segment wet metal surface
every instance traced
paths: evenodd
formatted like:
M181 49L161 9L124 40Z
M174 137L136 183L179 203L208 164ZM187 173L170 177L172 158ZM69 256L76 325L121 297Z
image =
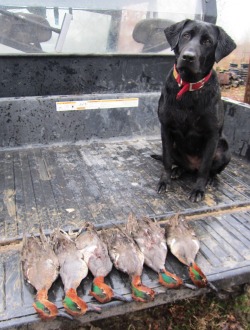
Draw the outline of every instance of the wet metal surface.
M196 177L186 176L178 181L173 181L171 190L165 194L156 194L156 187L163 165L150 157L152 153L160 153L161 145L159 140L143 140L139 140L63 146L58 146L43 148L0 151L1 175L0 179L1 205L0 237L2 241L19 238L25 232L37 231L40 223L46 231L59 226L67 230L69 227L78 228L81 221L90 221L97 225L105 226L113 222L123 222L131 211L138 216L146 215L157 217L173 212L189 211L213 207L229 206L235 203L248 203L250 198L250 179L248 169L248 163L235 157L213 186L208 187L205 200L200 203L192 203L187 199Z

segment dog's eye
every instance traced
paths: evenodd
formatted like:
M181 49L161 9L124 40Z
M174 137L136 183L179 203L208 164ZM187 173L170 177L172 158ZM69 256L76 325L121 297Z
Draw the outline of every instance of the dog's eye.
M202 40L202 44L208 46L212 45L212 43L211 39L207 38L205 38Z
M185 33L182 35L183 39L188 40L190 40L191 36L191 34L186 32L187 33Z

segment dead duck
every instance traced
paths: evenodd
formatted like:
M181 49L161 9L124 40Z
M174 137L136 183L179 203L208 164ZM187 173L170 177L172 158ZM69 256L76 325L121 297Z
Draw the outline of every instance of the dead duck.
M23 246L21 256L22 263L22 267L25 279L37 290L35 301L33 305L36 311L43 320L47 320L55 318L59 313L56 305L48 300L48 292L51 287L53 283L57 278L59 274L59 263L58 259L53 250L50 240L46 237L41 228L40 229L40 237L32 237L27 238L26 235L23 240Z
M81 229L75 241L77 249L80 250L83 255L85 261L94 278L90 295L96 298L99 302L104 303L108 302L112 299L116 299L126 301L128 300L113 292L112 288L105 284L104 279L110 272L113 266L109 256L107 247L105 243L101 240L97 232L94 227L91 223L85 223Z
M196 256L200 248L200 243L194 232L188 225L187 221L182 217L177 214L177 215L170 219L167 225L167 242L173 255L182 263L188 266L189 271L189 275L194 284L198 287L205 287L208 285L212 288L217 291L217 290L207 279L205 275L200 268L195 262Z
M88 311L92 311L99 312L100 309L92 305L88 304L78 296L76 290L80 284L82 280L86 277L88 273L88 269L87 265L82 256L82 254L76 247L75 243L66 232L60 229L57 229L54 234L53 238L55 246L54 245L55 252L58 258L60 267L60 275L64 286L65 296L63 300L63 305L65 309L70 315L75 316L80 316L84 314Z
M182 279L175 275L169 272L165 268L165 263L167 255L167 247L165 235L165 231L158 223L151 220L150 218L144 217L138 220L131 214L128 219L126 226L128 232L133 238L139 247L144 256L145 260L145 264L159 274L159 282L164 286L170 288L176 288L180 287L183 283Z
M144 256L135 243L133 239L126 234L125 229L115 228L111 228L102 232L102 236L108 246L108 250L112 261L115 267L119 270L128 274L130 278L131 282L132 292L132 297L135 301L142 302L148 302L154 299L155 292L148 287L142 284L141 280L141 276L143 268L144 260Z

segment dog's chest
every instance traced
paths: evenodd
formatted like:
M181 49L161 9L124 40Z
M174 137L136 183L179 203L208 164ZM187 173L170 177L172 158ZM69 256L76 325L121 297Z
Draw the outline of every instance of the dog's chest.
M204 120L203 116L202 116L196 112L191 110L192 109L188 109L185 111L176 109L175 113L170 114L168 122L168 125L170 129L173 133L178 132L180 133L180 131L184 138L193 133L197 134L201 134L204 130Z
M202 116L186 115L180 115L179 117L177 112L172 122L169 123L168 129L172 140L175 146L180 150L180 148L184 152L191 155L195 154L200 155L204 147L206 134L206 126L205 128Z

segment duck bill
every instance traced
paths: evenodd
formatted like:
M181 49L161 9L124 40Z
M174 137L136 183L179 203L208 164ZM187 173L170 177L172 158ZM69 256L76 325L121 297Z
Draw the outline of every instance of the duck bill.
M176 275L169 272L165 269L161 270L160 269L159 276L159 283L164 286L168 288L178 288L183 284L183 280Z
M193 290L197 290L197 286L187 283L183 283L183 286L189 289Z
M63 311L59 310L58 313L58 315L56 316L66 318L70 320L73 320L73 317Z
M131 283L132 291L132 299L138 302L146 302L153 301L154 299L155 294L154 290L153 290L146 286L141 283L141 281L140 276L133 276L132 279Z
M194 262L190 264L189 269L189 275L192 281L197 287L202 288L207 286L208 284L208 283L207 279L205 275L201 270L198 265Z
M128 297L128 298L115 292L114 291L113 299L126 302L131 302L131 298Z
M209 286L213 291L218 292L219 292L219 289L214 286L211 282L208 282L207 286L208 284L208 288Z
M87 305L88 307L87 311L89 312L93 312L101 314L100 313L102 312L101 308L96 306L92 304L89 304Z

